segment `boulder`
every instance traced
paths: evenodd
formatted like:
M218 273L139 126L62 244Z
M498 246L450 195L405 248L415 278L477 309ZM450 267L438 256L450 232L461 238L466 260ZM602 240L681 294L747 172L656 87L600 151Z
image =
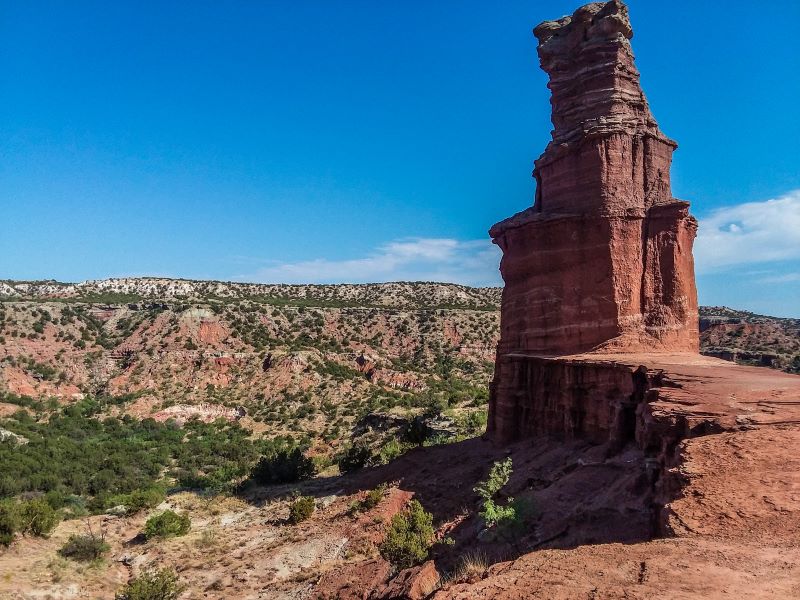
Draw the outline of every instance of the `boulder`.
M373 597L382 600L422 600L431 594L436 588L440 581L440 576L433 561L429 560L421 565L406 569L397 574L388 584Z
M374 589L381 587L390 575L391 569L389 563L381 558L377 558L354 563L346 564L323 574L310 597L314 600L367 600Z

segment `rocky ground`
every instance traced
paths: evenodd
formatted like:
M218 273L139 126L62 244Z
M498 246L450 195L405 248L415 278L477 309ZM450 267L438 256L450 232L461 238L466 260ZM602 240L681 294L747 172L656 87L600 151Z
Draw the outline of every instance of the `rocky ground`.
M134 517L98 516L89 520L95 530L104 529L113 550L105 561L84 565L58 557L57 550L71 533L86 531L85 520L64 521L49 539L22 537L0 556L0 596L14 599L108 597L130 577L151 566L173 566L188 589L183 598L560 598L795 598L800 591L800 499L797 495L799 466L793 449L800 440L795 413L787 414L775 402L772 422L688 439L680 444L681 460L676 469L685 486L667 506L674 528L673 537L652 540L653 510L646 459L634 443L613 452L608 445L543 438L501 446L479 439L413 450L390 464L345 476L324 476L299 484L252 488L238 497L208 498L185 492L171 495L160 509L169 507L189 512L193 527L187 536L164 541L144 541L140 535L147 513ZM529 499L535 509L523 533L511 543L483 538L477 498L470 489L485 476L492 462L511 456L515 470L506 493ZM440 543L433 546L430 562L395 577L377 549L388 522L413 496L432 512ZM287 524L288 504L293 491L314 496L317 508L311 519L297 525ZM381 483L389 484L378 505L368 511L353 513L352 504Z

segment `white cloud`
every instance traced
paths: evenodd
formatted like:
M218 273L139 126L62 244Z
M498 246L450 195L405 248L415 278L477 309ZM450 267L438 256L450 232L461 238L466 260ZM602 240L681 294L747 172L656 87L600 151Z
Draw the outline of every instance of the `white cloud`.
M321 258L303 261L270 264L235 279L271 283L364 283L394 281L435 281L459 283L472 286L502 285L498 270L501 253L488 239L464 241L450 238L410 238L388 242L362 257L340 260ZM766 275L771 283L797 282L798 274L775 272L768 263L800 259L800 189L775 199L720 208L701 220L694 251L698 273L722 272L737 267L762 264L768 269L749 273Z
M699 272L711 272L745 264L764 263L800 259L800 190L796 190L776 199L742 204L718 209L705 218L700 219L700 226L695 248L696 265Z
M769 284L778 283L789 283L800 282L800 273L792 272L790 273L786 273L781 275L777 275L765 277L759 280L760 283L771 283Z
M463 241L447 238L413 238L393 241L379 247L365 257L337 261L323 258L305 261L273 264L260 269L254 273L236 278L241 280L271 283L373 283L391 281L430 281L449 282L475 286L502 285L498 270L501 251L488 240Z

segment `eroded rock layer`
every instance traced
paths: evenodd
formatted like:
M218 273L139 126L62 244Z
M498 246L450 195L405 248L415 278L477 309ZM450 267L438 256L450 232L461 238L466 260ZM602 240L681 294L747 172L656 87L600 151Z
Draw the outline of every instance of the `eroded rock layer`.
M581 598L726 598L730 596L777 599L800 597L800 548L800 462L795 449L800 441L800 377L693 354L586 354L556 357L508 354L499 365L494 394L503 401L491 405L490 428L502 433L506 448L555 444L565 449L581 442L604 453L595 463L582 456L570 474L576 476L614 464L620 479L604 481L605 489L616 489L619 506L629 501L627 512L615 511L611 502L591 515L586 498L579 495L585 482L571 489L561 480L557 494L564 494L574 505L570 523L539 523L543 543L535 548L567 548L531 552L509 562L496 564L480 580L446 586L434 596L438 600L538 598L550 600ZM615 545L610 537L577 540L555 545L552 531L568 536L586 534L588 525L602 520L605 528L639 533L640 539ZM551 507L544 490L535 490L537 505ZM640 475L633 486L618 486L624 476L628 482L636 469ZM638 510L631 510L631 497L639 496ZM516 446L507 442L514 437L526 437ZM643 533L642 522L650 523L649 533ZM639 513L649 509L649 521ZM530 478L534 490L539 480Z
M552 100L553 139L535 164L536 196L534 206L491 227L490 234L503 251L501 272L505 282L499 355L521 351L551 356L594 350L620 351L663 350L696 352L698 348L697 302L691 251L697 224L688 211L688 203L672 199L669 172L675 143L660 132L640 87L629 40L632 33L625 4L614 1L586 5L567 18L542 23L535 29L541 66L549 74Z
M442 586L435 599L588 598L721 598L733 595L763 598L798 598L797 537L800 530L800 486L795 448L800 435L800 377L756 367L744 367L697 354L699 337L696 296L691 250L697 226L686 204L671 197L669 171L674 143L660 132L641 90L630 47L631 30L625 5L615 0L581 7L571 16L536 27L542 68L550 75L554 137L534 167L537 190L534 206L494 226L489 233L504 252L500 270L506 283L501 308L501 335L490 396L487 436L509 450L530 445L546 457L553 448L592 448L597 454L582 456L568 467L529 476L527 483L538 506L554 508L553 499L566 498L570 505L553 521L540 520L532 529L534 552L491 567L481 579ZM614 498L581 495L591 484L570 485L570 478L593 475L598 468L618 470L602 484Z

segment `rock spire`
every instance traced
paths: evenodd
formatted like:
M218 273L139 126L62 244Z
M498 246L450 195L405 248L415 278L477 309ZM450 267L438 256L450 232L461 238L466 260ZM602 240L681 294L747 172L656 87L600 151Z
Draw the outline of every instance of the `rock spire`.
M632 31L626 6L618 0L588 4L559 20L543 22L535 28L541 67L549 76L553 124L552 139L535 163L536 196L533 206L491 227L490 235L503 251L501 270L505 283L502 305L500 354L519 352L553 356L591 351L632 352L646 350L698 352L698 315L692 251L697 221L688 213L689 203L672 198L670 183L671 156L677 145L660 131L641 88L630 43Z

